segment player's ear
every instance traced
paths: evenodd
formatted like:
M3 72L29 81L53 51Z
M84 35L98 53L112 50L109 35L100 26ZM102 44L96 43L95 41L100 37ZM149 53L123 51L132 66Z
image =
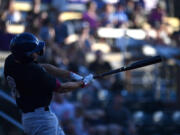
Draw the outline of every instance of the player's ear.
M37 54L39 53L34 52L36 53L32 53L31 56L33 59L33 60L37 60L39 55Z

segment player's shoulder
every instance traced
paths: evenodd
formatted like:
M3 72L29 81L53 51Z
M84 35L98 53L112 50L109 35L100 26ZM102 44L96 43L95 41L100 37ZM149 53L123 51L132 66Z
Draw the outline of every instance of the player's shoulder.
M14 58L12 54L11 54L7 56L5 60L4 67L5 69L9 68L14 67Z
M4 72L5 76L11 71L9 70L14 68L12 68L13 66L14 61L13 63L14 59L14 58L12 54L11 54L7 56L5 60L4 67Z
M28 67L29 66L33 71L39 73L37 74L41 73L45 73L46 72L42 66L38 63L36 62L32 62L33 63L29 63Z
M5 59L5 63L8 63L13 61L14 59L13 55L11 54L9 54Z

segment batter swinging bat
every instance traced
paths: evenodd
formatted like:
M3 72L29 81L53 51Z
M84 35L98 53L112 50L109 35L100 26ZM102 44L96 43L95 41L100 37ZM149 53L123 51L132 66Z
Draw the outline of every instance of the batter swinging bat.
M161 56L153 56L155 57L148 58L141 60L140 60L129 65L125 67L123 67L113 70L107 72L97 75L96 75L92 78L96 79L99 78L113 74L125 71L134 69L150 65L158 63L162 61L162 60Z

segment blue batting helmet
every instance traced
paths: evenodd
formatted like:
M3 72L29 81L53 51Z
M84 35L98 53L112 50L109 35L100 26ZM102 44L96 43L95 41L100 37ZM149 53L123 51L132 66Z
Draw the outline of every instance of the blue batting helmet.
M30 33L23 33L18 35L17 35L11 40L10 45L10 49L12 53L16 60L17 60L24 63L33 61L32 54L36 52L37 53L40 55L43 55L43 49L45 45L46 44L42 41L39 41L37 38L37 37Z

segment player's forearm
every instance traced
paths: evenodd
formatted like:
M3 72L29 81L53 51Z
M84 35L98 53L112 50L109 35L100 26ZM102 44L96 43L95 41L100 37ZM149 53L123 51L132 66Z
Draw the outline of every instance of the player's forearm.
M80 81L76 82L72 82L62 83L61 86L57 91L57 92L62 93L64 93L72 91L76 89L81 88L84 86L84 82L83 81Z
M57 67L50 64L41 64L41 66L43 66L49 74L53 75L54 76L59 77L70 78L70 71L59 69L61 68L57 68Z

